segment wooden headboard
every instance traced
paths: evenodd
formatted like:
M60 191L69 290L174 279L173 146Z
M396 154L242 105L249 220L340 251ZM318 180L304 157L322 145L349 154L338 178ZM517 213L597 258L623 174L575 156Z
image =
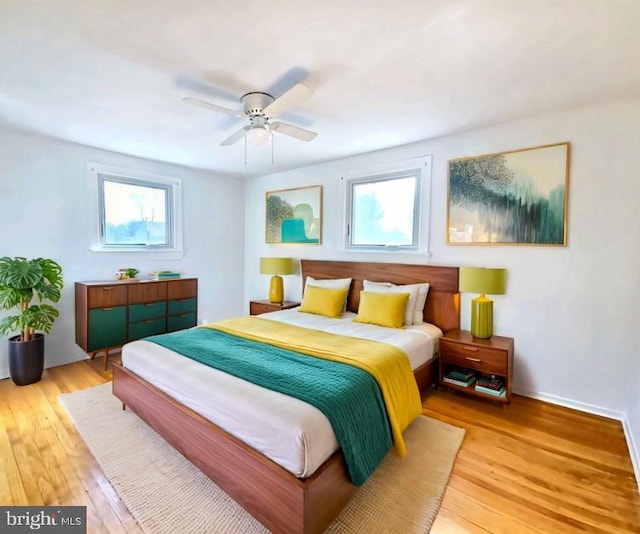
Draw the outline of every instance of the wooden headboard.
M317 279L348 278L353 278L348 296L347 307L349 311L357 312L364 279L374 281L389 282L401 285L429 282L430 286L424 313L424 320L439 327L445 332L459 328L459 293L458 289L459 267L452 267L406 264L336 261L310 260L301 260L303 288L307 275Z

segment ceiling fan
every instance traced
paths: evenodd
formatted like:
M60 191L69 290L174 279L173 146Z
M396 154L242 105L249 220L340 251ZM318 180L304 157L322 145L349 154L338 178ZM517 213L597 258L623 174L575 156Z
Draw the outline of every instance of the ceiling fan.
M190 97L182 98L184 102L218 112L237 117L246 116L249 120L249 124L242 127L220 143L223 146L231 145L244 137L254 144L261 144L269 140L273 132L280 133L307 142L311 141L316 137L317 133L285 122L272 120L277 116L294 106L312 97L313 91L299 82L276 99L266 92L248 92L240 98L242 105L241 109L235 110Z

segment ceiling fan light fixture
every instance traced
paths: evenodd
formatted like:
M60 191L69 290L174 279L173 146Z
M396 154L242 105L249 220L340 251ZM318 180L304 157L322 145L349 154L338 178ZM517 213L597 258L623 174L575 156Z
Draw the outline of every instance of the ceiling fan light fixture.
M272 134L270 130L266 124L255 124L250 127L246 134L247 138L250 144L257 146L261 145L265 143L270 139Z

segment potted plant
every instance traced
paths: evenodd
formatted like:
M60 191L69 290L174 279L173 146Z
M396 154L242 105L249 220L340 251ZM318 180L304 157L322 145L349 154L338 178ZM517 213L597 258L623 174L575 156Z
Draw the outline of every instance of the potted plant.
M0 322L0 336L17 331L21 333L9 338L9 365L11 378L16 385L27 385L40 380L44 367L44 335L40 332L49 333L59 313L55 308L43 301L59 302L63 285L62 270L61 266L53 260L40 258L28 260L22 257L1 257L0 262L0 310L10 310L17 307L18 314L4 317ZM37 297L37 304L31 303Z

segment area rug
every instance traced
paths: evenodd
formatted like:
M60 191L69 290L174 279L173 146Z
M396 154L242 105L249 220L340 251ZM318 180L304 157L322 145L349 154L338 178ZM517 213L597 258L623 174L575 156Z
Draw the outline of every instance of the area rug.
M151 534L197 533L238 534L267 533L267 529L129 410L122 411L120 401L111 394L111 383L60 396L60 400L112 486L145 532ZM436 516L458 451L464 438L464 430L425 416L419 416L404 433L409 454L402 460L390 452L375 472L357 492L346 507L330 526L326 533L384 532L421 533L428 532Z

